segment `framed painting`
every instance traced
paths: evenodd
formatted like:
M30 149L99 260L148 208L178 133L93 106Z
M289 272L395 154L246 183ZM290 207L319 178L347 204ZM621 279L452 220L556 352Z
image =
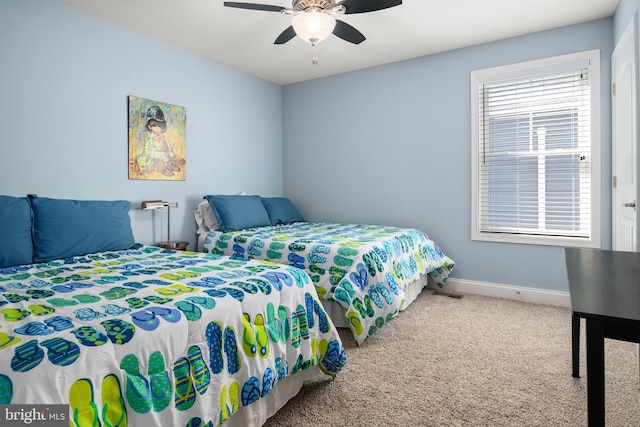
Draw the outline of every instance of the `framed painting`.
M186 176L186 109L182 107L128 95L128 176L130 180L185 180Z

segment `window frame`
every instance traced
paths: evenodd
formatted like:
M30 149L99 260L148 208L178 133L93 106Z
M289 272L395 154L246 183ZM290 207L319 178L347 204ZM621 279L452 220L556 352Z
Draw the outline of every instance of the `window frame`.
M472 192L471 239L475 241L485 241L541 245L600 248L601 238L601 144L600 49L581 52L479 70L471 71L471 110ZM581 63L589 62L590 118L590 128L589 167L591 183L591 191L589 237L553 236L481 231L480 181L480 124L479 109L481 85L485 83L543 74L565 68L569 65Z

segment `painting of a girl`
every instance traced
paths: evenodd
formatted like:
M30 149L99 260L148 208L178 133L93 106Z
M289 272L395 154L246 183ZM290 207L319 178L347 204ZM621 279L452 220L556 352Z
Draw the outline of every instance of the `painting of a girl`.
M186 175L186 155L185 151L186 129L186 116L184 108L158 102L130 96L129 101L129 179L166 180L184 180Z

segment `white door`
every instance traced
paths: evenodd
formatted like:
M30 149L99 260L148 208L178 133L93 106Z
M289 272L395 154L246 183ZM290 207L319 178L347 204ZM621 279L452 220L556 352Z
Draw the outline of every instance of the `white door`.
M612 216L613 220L612 241L612 249L623 251L636 251L637 247L639 227L636 204L640 203L638 199L637 176L638 133L637 128L638 123L637 114L637 81L636 66L637 62L636 29L636 20L634 16L617 45L612 56L612 160L613 185L612 198Z

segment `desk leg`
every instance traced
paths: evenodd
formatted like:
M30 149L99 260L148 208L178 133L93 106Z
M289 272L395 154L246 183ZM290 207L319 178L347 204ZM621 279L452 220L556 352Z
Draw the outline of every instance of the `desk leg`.
M605 425L605 413L604 354L604 323L600 320L589 318L586 321L586 339L587 361L587 388L588 422L588 427L600 427Z
M580 378L579 371L579 362L580 340L580 317L579 317L572 313L572 376L576 378Z

